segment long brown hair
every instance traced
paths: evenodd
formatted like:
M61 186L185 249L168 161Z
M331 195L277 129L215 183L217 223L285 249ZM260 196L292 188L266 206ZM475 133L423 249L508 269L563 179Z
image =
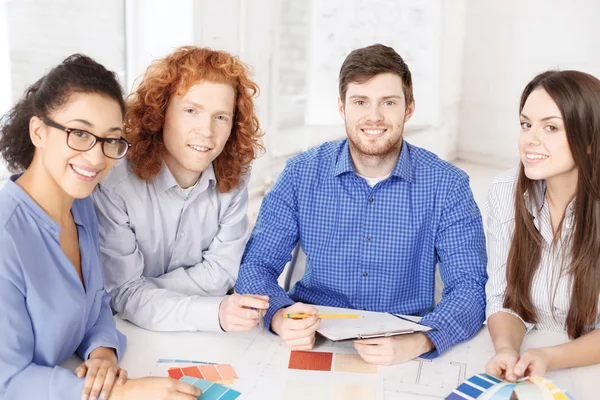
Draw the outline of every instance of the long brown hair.
M571 248L562 249L570 263L566 271L573 281L570 305L566 321L567 333L574 340L595 327L598 310L598 302L600 291L600 109L600 80L588 74L577 71L547 71L535 77L525 88L520 101L521 112L530 93L539 88L544 89L557 105L563 117L567 139L578 173L578 179L573 210L574 220L566 245ZM534 181L527 178L521 163L515 199L515 228L507 263L507 287L503 306L511 309L521 316L526 322L537 323L537 317L530 295L532 281L538 269L541 257L542 239L526 206L524 192L536 198L541 195Z
M213 82L230 84L236 92L234 123L230 136L222 152L213 162L218 190L222 193L228 192L239 185L242 176L250 170L251 164L258 154L264 150L261 139L263 135L255 111L253 98L258 94L259 88L250 78L250 69L236 57L225 52L192 46L182 46L164 58L155 60L146 71L140 84L128 99L128 108L125 120L125 133L133 144L128 156L132 163L133 170L140 179L150 181L160 170L165 149L162 134L167 105L172 96L185 94L190 87L203 80Z

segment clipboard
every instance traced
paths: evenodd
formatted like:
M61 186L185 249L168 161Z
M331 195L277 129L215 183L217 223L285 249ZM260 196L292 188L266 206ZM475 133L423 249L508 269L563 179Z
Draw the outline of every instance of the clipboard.
M420 332L426 332L432 329L413 321L414 317L406 317L389 313L365 311L322 306L315 306L320 313L335 314L358 314L362 318L354 319L345 319L321 320L321 325L317 332L326 338L334 342L348 340L356 340L389 337Z

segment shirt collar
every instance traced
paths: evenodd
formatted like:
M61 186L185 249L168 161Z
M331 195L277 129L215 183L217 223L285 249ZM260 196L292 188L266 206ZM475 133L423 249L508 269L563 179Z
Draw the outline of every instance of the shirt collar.
M198 185L197 186L200 190L201 192L212 186L212 187L216 186L217 181L212 162L208 167L202 174L199 179Z
M179 186L170 170L164 161L163 161L161 169L154 179L153 182L158 192L162 192L172 188ZM214 187L217 181L212 162L205 171L201 175L193 191L198 190L201 192L207 189L211 183Z
M391 173L391 176L395 176L411 182L413 181L413 177L408 146L408 143L403 140L400 154L397 162ZM346 139L335 165L334 175L338 176L347 172L355 172L351 157L348 139Z
M60 227L41 207L38 203L33 200L27 192L25 192L15 181L23 174L17 174L10 177L9 181L6 183L5 188L11 196L18 200L30 214L40 221L40 225L46 228L56 234L60 234ZM79 225L83 225L82 217L79 212L76 203L79 199L75 199L71 210L75 224Z
M545 180L535 180L533 186L533 192L534 193L530 194L528 189L523 195L525 200L526 207L529 213L533 216L538 216L541 212L544 206L546 200L545 197L546 188L546 184ZM569 217L573 215L575 200L574 198L568 205L565 213L565 217Z
M529 213L534 216L539 215L544 205L545 197L546 184L544 180L538 180L533 182L533 191L528 190L523 194L525 202L526 207Z

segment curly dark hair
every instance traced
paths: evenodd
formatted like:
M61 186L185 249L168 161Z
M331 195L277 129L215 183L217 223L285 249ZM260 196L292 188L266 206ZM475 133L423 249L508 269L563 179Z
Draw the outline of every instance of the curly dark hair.
M225 52L192 46L185 46L179 48L164 58L155 61L147 70L138 88L129 97L127 114L125 120L125 134L133 144L128 156L132 163L132 169L141 180L149 181L160 171L165 150L162 133L167 105L172 96L185 94L190 87L202 80L213 82L230 84L235 90L235 106L233 127L229 138L223 150L213 163L219 192L225 193L238 186L242 176L248 172L252 161L263 148L261 141L262 133L255 113L253 98L258 92L258 86L249 79L248 67L237 58Z
M76 93L93 93L105 95L115 100L121 108L122 114L125 115L126 108L122 90L115 73L109 70L89 57L81 54L73 54L51 70L27 89L22 97L18 102L0 121L0 152L7 163L9 169L13 172L23 171L29 167L33 159L35 148L29 136L29 124L32 117L37 116L45 116L58 109L68 101L71 94Z

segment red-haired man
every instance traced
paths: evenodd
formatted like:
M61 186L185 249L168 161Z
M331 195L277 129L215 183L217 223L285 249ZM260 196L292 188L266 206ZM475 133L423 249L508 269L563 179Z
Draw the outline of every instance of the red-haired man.
M183 330L248 331L258 324L259 313L255 310L268 308L268 297L236 294L226 296L234 285L249 232L247 213L249 165L261 148L259 124L254 111L253 97L258 87L249 79L247 67L236 58L224 52L191 46L179 48L165 58L157 60L148 68L140 84L129 100L125 127L127 136L134 143L126 160L114 168L93 194L99 219L101 247L106 286L112 297L112 306L124 318L146 329L166 331Z

